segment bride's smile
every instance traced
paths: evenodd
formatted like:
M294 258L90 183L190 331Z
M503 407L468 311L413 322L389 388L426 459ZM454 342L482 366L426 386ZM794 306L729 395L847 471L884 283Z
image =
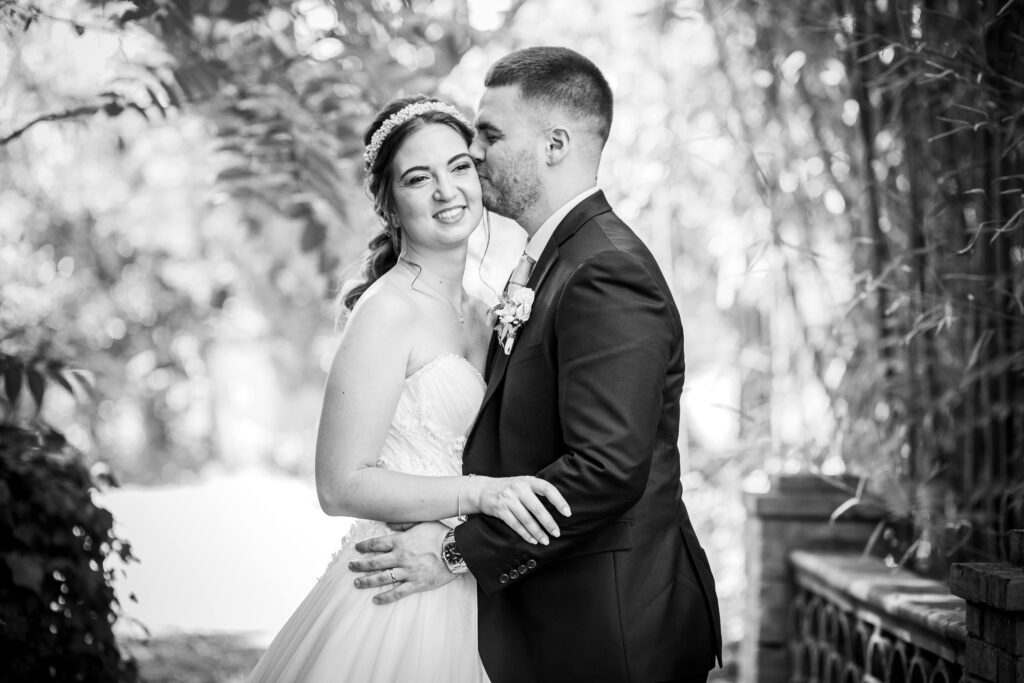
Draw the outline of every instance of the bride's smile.
M447 224L457 223L465 214L466 210L466 206L454 206L456 207L447 208L435 213L434 217L441 222Z

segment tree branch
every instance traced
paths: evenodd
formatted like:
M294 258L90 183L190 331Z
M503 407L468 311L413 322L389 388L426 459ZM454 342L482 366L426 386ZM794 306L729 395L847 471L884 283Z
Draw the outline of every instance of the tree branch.
M526 4L527 0L515 0L503 14L502 26L500 30L504 31L510 28L519 10Z
M1 139L0 140L0 146L6 145L10 142L18 138L32 127L39 123L71 119L96 113L113 103L113 101L104 101L106 102L83 106L63 111L49 113L38 117L30 121Z
M24 23L23 30L27 30L31 24L41 18L45 18L58 23L63 23L72 27L78 35L82 35L86 29L111 33L119 33L118 29L108 24L94 23L52 14L33 4L26 6L21 6L16 2L0 2L0 9L7 9L11 4L10 10L12 17L17 13Z

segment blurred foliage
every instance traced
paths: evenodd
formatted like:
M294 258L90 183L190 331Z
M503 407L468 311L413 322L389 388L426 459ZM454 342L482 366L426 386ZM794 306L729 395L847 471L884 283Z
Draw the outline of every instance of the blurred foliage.
M464 106L474 104L486 66L508 51L530 44L564 44L592 57L611 79L617 108L599 179L618 211L648 242L675 289L688 335L683 484L713 558L726 613L738 615L742 601L739 482L801 467L870 477L850 498L890 509L893 557L933 571L956 549L976 557L999 556L1005 528L1022 523L1021 276L1021 168L1019 3L981 2L709 2L700 0L572 1L377 0L269 2L150 0L134 2L0 1L0 65L6 73L0 101L0 352L45 375L49 362L70 363L95 381L97 400L80 408L62 392L48 392L41 414L93 459L102 453L128 481L177 481L216 463L266 462L309 473L308 440L324 370L334 345L329 298L375 224L359 183L359 133L376 107L397 94L437 91ZM483 271L505 278L495 253L522 238L496 221ZM730 618L728 639L742 637L742 624Z
M0 2L0 63L6 70L0 113L0 351L29 364L45 349L45 358L73 362L94 377L99 400L83 409L56 398L43 407L44 416L62 425L69 439L93 457L101 451L129 481L173 481L218 459L226 446L262 457L281 449L256 435L247 443L229 443L234 435L218 433L224 410L244 411L244 398L221 399L214 390L220 366L238 362L253 343L269 349L276 376L266 391L292 394L318 382L334 312L330 304L345 262L352 263L375 224L360 184L361 131L378 105L400 93L433 90L466 51L489 35L470 28L461 2L135 2ZM504 16L510 21L520 3L512 3Z
M0 423L0 658L4 662L1 680L24 681L137 681L136 662L122 657L112 629L120 611L112 588L115 572L110 560L116 555L122 565L133 560L130 544L114 534L112 514L93 503L92 492L98 485L78 454L57 431L41 426L23 427Z
M730 76L736 113L730 127L748 150L750 175L769 214L774 262L781 265L780 296L754 303L760 323L747 338L787 357L750 391L770 397L777 372L803 366L829 397L830 419L837 427L835 445L849 469L866 477L868 486L854 499L862 503L869 495L886 507L899 526L912 528L898 556L923 571L941 574L950 559L1000 556L1006 552L1006 530L1024 525L1024 355L1024 229L1024 128L1021 117L1024 93L1024 10L1019 3L967 2L805 2L785 4L743 0L726 9L709 3L705 9L718 37L723 68ZM823 285L835 262L828 253L835 244L850 250L853 291L824 316L807 304L809 289L795 285L795 272L818 272ZM774 333L779 317L799 330L797 345Z
M224 160L216 182L226 193L245 202L250 231L259 232L269 211L299 222L301 250L316 255L320 272L330 275L338 268L338 253L328 247L327 234L346 223L349 199L339 188L358 188L362 129L377 107L398 92L431 91L479 36L472 33L455 6L450 14L431 2L361 2L226 2L186 3L169 1L145 3L145 11L129 10L161 42L171 59L171 67L157 74L164 77L154 103L172 106L183 102L202 113L215 127L218 149Z

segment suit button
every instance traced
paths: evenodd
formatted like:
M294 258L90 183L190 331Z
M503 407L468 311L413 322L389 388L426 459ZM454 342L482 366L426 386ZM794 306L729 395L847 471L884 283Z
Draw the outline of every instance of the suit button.
M531 559L529 559L526 564L526 567L531 570L536 568L537 564L535 560Z
M503 585L508 583L510 578L508 574L503 573L498 576L498 582Z
M523 575L527 573L528 569L525 565L521 565L518 569L519 575Z
M508 575L510 579L515 580L519 578L519 573L516 569L512 569L509 573Z

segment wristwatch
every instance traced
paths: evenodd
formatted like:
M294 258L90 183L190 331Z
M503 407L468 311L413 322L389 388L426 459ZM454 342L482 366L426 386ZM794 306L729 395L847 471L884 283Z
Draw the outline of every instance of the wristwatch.
M467 573L468 569L462 554L458 549L453 528L446 533L443 539L441 547L441 557L449 571L456 575Z

